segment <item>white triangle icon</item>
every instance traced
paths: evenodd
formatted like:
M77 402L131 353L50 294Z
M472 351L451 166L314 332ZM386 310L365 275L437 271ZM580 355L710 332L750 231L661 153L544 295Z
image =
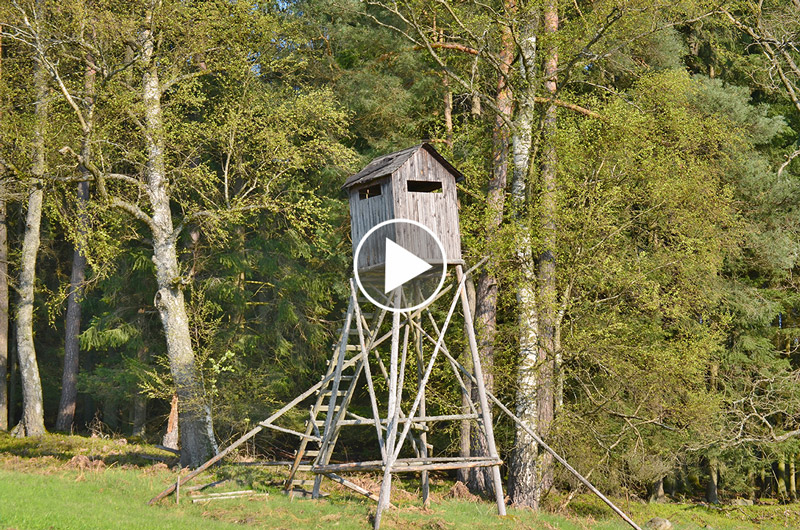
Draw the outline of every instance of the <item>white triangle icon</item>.
M433 266L396 243L386 237L384 288L384 292L388 293L407 282L432 268Z

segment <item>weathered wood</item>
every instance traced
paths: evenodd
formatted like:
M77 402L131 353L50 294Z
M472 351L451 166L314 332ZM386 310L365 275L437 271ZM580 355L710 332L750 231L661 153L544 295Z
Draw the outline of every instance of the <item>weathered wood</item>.
M420 462L407 462L395 461L390 470L386 466L382 461L374 461L340 464L332 464L312 467L312 472L322 474L333 472L382 471L392 473L400 473L439 470L449 470L482 467L502 466L502 460L482 457L479 459L454 457L445 461L431 462L429 457L428 463Z
M422 368L424 361L422 336L415 327L415 347L417 358L417 385L421 385L423 373ZM430 492L429 475L427 471L423 471L420 478L421 483L423 506L428 509L430 505ZM428 452L427 433L423 431L420 435L420 452L422 457L428 457ZM420 406L420 414L423 419L426 415L426 399L423 386L422 391L422 398ZM413 319L413 323L420 327L417 319ZM418 292L420 287L417 287ZM421 293L418 294L421 298Z
M268 497L270 493L262 492L256 492L252 490L245 490L243 491L209 494L202 496L197 496L192 498L192 503L206 502L214 500L232 499L246 497Z
M399 397L402 393L402 389L398 389L398 355L400 335L400 312L393 312L392 337L390 356L389 393L387 416L390 420L387 426L384 443L386 450L384 461L386 467L381 484L379 499L374 520L374 529L379 530L382 512L390 505L391 481L391 473L388 471L397 457L395 449L398 422L400 411ZM396 288L394 296L396 302L400 302L401 290Z
M353 189L350 193L351 235L355 252L355 247L367 232L373 227L380 223L394 218L393 211L393 191L389 177L377 182L370 183L370 187L376 185L380 187L381 194L360 200L359 193L362 188ZM384 265L385 259L385 238L395 239L394 227L390 225L379 229L377 234L362 248L359 257L359 269Z
M334 375L323 434L323 438L321 442L320 453L318 459L325 463L326 458L330 456L329 447L332 436L331 425L335 414L334 410L336 403L336 398L341 380L348 339L348 333L352 323L352 318L355 310L354 306L357 304L356 295L351 282L351 293L349 307L346 315L340 348ZM321 477L316 478L312 494L312 498L318 498L321 484Z
M488 403L480 359L471 311L466 291L462 288L459 289L468 341L472 355L472 362L475 377L477 381L476 386L482 415L483 429L486 439L489 456L493 458L499 458L495 443L491 415ZM494 489L498 510L498 514L502 516L506 515L505 500L502 487L502 481L499 468L495 467L492 471ZM459 264L456 268L456 275L462 287L466 277L463 272L462 268Z
M323 473L326 477L334 481L359 493L369 498L374 501L378 502L380 498L367 490L344 478L336 474L331 472L326 472L328 473Z
M481 417L476 413L472 414L456 414L446 415L424 416L419 416L412 418L398 418L398 424L403 424L410 421L414 423L411 427L420 430L424 430L427 428L422 423L444 421L467 420L473 420ZM371 425L375 423L374 419L360 417L349 420L342 420L339 422L341 425L350 426ZM387 424L389 419L380 419L380 424Z
M427 150L420 149L402 166L392 174L392 189L394 206L393 217L413 220L421 223L435 233L443 245L449 264L462 263L459 225L456 180ZM431 260L439 260L440 251L433 241L428 238L419 238L417 231L411 232L399 230L397 243L421 258ZM441 183L441 192L417 192L408 190L410 182L434 182Z
M431 373L445 334L450 322L456 306L459 296L463 288L463 279L460 279L457 289L444 322L439 340L433 351L420 384L420 390L424 390ZM399 453L411 427L411 423L406 423L400 438L392 456L392 461L398 458ZM418 409L422 397L419 389L409 414L412 418Z
M360 310L360 306L356 302L357 327L359 334L359 341L362 348L362 355L371 408L372 408L373 418L382 458L385 458L386 453L382 435L382 430L380 422L380 416L375 393L371 370L369 363L369 352L373 345L371 340L369 346L365 345L364 340L362 324L362 316ZM372 336L378 333L387 310L383 308ZM353 289L353 281L351 278L351 289Z
M198 498L204 497L211 498L216 498L223 497L231 495L244 495L258 493L253 490L240 490L236 491L212 493L205 494L201 496L199 495L193 497Z
M191 480L247 441L260 432L264 427L259 424L248 432L227 448L223 450L180 480L180 486ZM312 386L276 412L262 423L271 423L293 408L299 403L317 391L329 382L333 375L325 377L319 382ZM150 500L147 505L151 505L174 492L176 488L176 484L172 484Z
M252 462L231 462L231 465L244 466L253 466L276 467L288 467L292 465L293 461L254 461ZM308 470L310 470L310 462L305 462L308 466Z
M513 413L495 396L491 392L487 392L487 396L497 405L499 409L507 415L541 446L545 450L549 453L583 484L614 511L619 516L635 530L642 530L633 520L606 497L601 492L576 470L562 457L539 437L529 426ZM442 351L457 367L473 381L477 385L476 377L465 368L454 358L449 353Z
M461 254L456 181L463 176L427 144L374 160L360 174L362 178L348 179L351 219L351 233L354 250L368 230L382 222L391 219L410 219L421 223L431 229L443 244L449 265L463 263ZM429 260L440 261L440 252L437 245L429 238L418 238L399 227L390 226L379 229L379 233L363 245L357 265L359 271L383 265L385 260L385 237L389 238L420 257ZM374 164L394 156L398 157L393 163L383 164L379 170Z
M320 391L314 404L310 410L310 417L306 427L305 434L310 436L313 430L318 441L321 439L317 425L316 418L320 411L326 395L324 391ZM286 487L290 488L293 479L299 469L300 464L305 455L309 438L303 438L298 449L286 481ZM340 331L339 346L337 358L342 356L342 347L347 348L348 336L349 330L347 316L346 317L345 324ZM351 281L351 296L350 301L346 315L352 315L353 308L356 304L356 300ZM326 375L332 375L338 363L333 363L329 361ZM331 387L329 396L336 397Z
M457 380L464 395L467 396L466 402L469 409L473 412L467 416L475 416L475 418L469 417L460 418L463 420L477 419L478 415L477 411L471 399L471 386L468 388L460 374L457 366L452 362L452 358L445 344L443 342L441 347L443 352L450 363L453 373ZM440 333L438 326L433 316L428 309L426 311L435 332L438 334ZM432 343L435 344L436 340L432 337L420 326L417 326L418 331Z
M290 429L278 426L271 423L262 422L258 424L263 427L293 435L306 439L320 442L322 440L317 436L306 434Z

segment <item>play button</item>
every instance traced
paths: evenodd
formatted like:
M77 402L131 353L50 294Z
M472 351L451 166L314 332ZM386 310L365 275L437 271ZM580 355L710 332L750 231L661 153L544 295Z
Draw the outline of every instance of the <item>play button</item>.
M361 293L376 306L394 312L412 311L425 306L432 302L444 284L447 267L447 260L443 245L431 229L415 221L404 219L396 219L379 223L366 232L358 243L354 256L354 267L355 279Z
M384 277L384 293L389 293L404 284L434 267L427 262L413 254L386 237L385 242L386 247L385 258L386 259Z

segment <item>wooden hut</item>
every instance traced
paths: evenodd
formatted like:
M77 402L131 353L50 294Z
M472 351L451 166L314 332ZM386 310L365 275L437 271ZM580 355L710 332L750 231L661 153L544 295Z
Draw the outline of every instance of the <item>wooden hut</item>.
M373 227L384 221L396 219L407 219L419 222L429 228L439 239L444 246L448 265L462 264L456 183L464 179L463 174L456 169L427 142L374 159L364 169L348 178L343 187L348 191L351 217L351 232L354 250L363 236ZM433 263L441 260L439 251L430 238L420 237L420 230L409 230L407 225L391 225L381 229L380 235L391 239L416 255ZM361 250L358 267L365 270L382 266L385 254L385 237L370 237Z

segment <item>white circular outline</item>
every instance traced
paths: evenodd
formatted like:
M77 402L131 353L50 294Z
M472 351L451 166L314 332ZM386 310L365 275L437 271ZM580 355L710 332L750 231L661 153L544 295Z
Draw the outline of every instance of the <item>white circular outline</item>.
M382 309L392 312L409 312L426 306L433 300L442 288L445 282L447 267L447 258L444 246L437 236L430 228L419 222L409 219L399 218L381 222L370 229L360 240L356 248L353 259L355 280L360 290L369 301ZM433 294L418 305L408 308L393 308L384 305L378 302L368 294L361 282L358 270L357 261L364 242L369 236L380 228L395 223L406 223L414 225L424 230L433 238L440 250L443 258L441 278L438 285Z

